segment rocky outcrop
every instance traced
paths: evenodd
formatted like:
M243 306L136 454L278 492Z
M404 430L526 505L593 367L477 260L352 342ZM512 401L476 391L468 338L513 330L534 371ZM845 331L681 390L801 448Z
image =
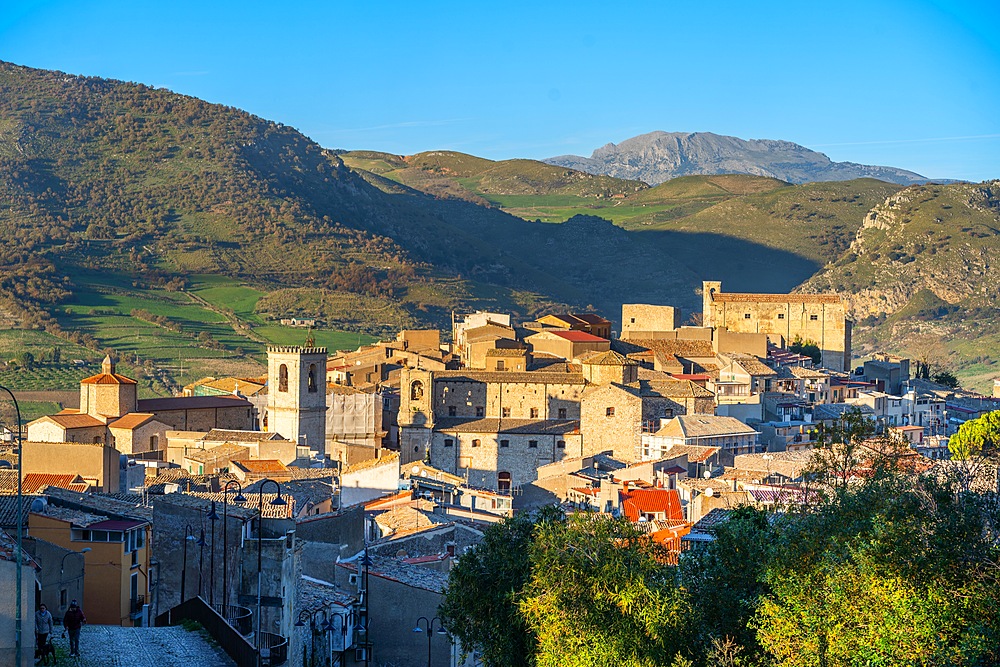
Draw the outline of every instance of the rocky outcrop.
M793 183L848 180L859 178L872 178L905 185L927 181L925 177L910 171L889 167L864 165L848 162L833 162L825 155L788 141L768 140L747 140L710 133L678 133L655 132L634 137L618 144L609 143L595 150L590 158L572 155L553 157L544 162L596 174L604 174L620 178L640 180L655 185L679 176L739 173L770 177Z

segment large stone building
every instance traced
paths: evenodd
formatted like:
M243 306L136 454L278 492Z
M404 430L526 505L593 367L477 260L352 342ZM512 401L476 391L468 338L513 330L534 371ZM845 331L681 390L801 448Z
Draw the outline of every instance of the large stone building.
M703 286L703 325L707 327L724 328L737 333L761 333L779 336L786 345L797 338L816 343L822 352L821 365L837 371L848 371L851 367L851 336L852 322L847 319L846 305L839 295L831 294L768 294L724 293L720 281L704 281Z
M579 457L610 449L627 460L637 460L643 431L658 429L662 420L692 411L714 409L710 393L688 381L674 380L662 374L653 379L639 377L639 364L614 351L589 355L569 372L541 371L513 372L403 370L401 377L400 441L403 466L427 458L434 467L466 479L470 485L506 493L537 479L537 468L568 457Z

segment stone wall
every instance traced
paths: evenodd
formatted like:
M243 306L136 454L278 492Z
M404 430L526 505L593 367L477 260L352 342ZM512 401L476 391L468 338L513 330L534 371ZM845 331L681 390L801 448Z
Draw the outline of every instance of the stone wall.
M620 337L624 339L641 337L635 334L641 332L663 332L675 330L680 326L681 314L680 309L669 306L642 304L622 304L622 328Z
M643 400L618 386L610 385L589 390L583 398L581 406L581 430L584 435L583 449L580 455L590 455L611 449L614 457L627 461L638 460L641 441L641 428L643 416Z

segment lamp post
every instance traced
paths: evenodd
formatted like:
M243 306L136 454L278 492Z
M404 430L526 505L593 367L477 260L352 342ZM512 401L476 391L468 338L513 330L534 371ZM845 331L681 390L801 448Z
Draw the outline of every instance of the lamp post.
M306 623L303 621L303 617L309 619L310 653L310 658L312 658L314 651L314 644L316 628L313 617L319 613L306 610L302 610L299 614L297 620L294 625L296 627L305 627Z
M12 391L4 386L0 386L0 390L5 391L10 397L15 407L18 448L17 502L16 561L15 645L15 658L17 667L21 667L22 653L22 571L23 549L23 454L23 443L21 431L21 415L18 402Z
M199 547L199 565L198 588L198 596L202 596L203 563L204 559L204 548L206 544L205 537L205 530L201 528L199 537L196 543Z
M60 585L62 584L63 580L65 562L66 558L72 555L78 555L82 557L89 552L93 550L89 547L86 547L78 551L71 551L63 555L61 562L60 569ZM80 597L82 598L82 593ZM84 560L85 563L85 557Z
M288 504L281 496L281 488L278 482L268 478L260 481L258 489L258 520L257 559L257 629L255 635L255 639L258 667L261 667L261 640L262 622L261 618L262 588L262 539L263 517L263 498L265 484L272 483L277 488L277 497L268 504L275 506L283 506Z
M180 604L185 601L187 558L187 542L196 540L195 539L193 534L194 530L188 523L185 527L185 534L183 542L182 559L181 585L180 594Z
M431 667L431 641L435 622L438 623L437 635L445 635L447 634L443 626L443 622L440 618L435 616L432 619L422 616L417 619L417 623L413 630L416 633L421 633L426 631L427 639L427 667ZM420 626L422 620L426 624L425 628Z
M215 509L215 501L212 501L210 511L207 517L211 523L211 539L210 562L210 582L209 599L210 605L214 607L214 593L215 587L214 583L215 561L215 524L220 518Z
M340 648L340 659L338 664L342 666L344 662L344 653L347 648L347 620L345 614L337 613L331 613L331 616L340 620L340 625L341 643L339 644ZM337 626L327 620L327 631L332 634Z
M233 501L242 504L246 502L246 498L242 494L242 486L236 480L230 480L225 485L223 491L224 501L223 524L223 598L222 603L223 607L223 611L222 615L228 619L228 608L229 604L228 587L229 582L228 571L229 554L228 551L228 532L227 528L228 518L228 494L234 484L236 488L236 494Z

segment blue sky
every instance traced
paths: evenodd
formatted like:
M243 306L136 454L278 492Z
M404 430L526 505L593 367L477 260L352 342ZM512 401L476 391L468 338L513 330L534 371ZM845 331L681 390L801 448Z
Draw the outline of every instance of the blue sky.
M980 180L1000 175L1000 2L745 2L492 2L338 1L286 3L218 0L155 2L80 0L56 2L0 0L0 58L23 65L141 82L233 106L296 127L324 146L408 154L431 149L453 149L495 159L515 157L541 158L568 153L588 155L595 147L650 131L708 131L748 138L787 139L824 152L834 159L907 168L928 176Z

